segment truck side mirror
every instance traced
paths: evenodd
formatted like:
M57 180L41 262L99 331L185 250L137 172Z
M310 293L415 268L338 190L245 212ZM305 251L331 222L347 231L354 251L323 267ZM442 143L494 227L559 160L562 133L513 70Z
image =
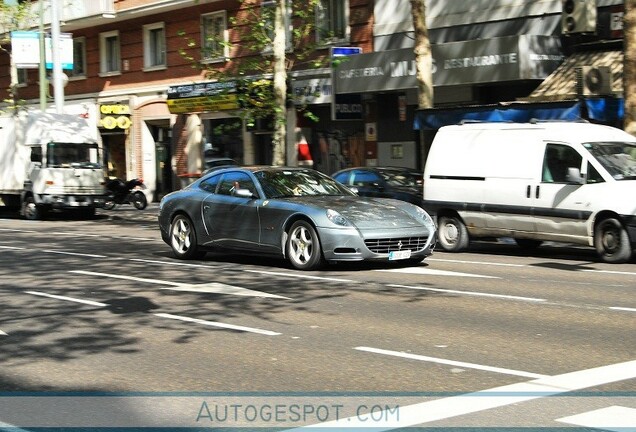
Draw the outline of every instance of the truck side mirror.
M585 184L586 181L584 177L582 176L579 168L571 167L569 167L567 172L566 179L567 183L572 184Z

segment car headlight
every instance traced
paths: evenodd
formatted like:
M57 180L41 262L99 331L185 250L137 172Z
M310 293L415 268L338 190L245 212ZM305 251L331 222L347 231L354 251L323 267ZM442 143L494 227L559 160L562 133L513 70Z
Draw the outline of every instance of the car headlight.
M417 218L423 221L425 225L429 225L430 226L435 227L434 221L433 220L431 216L423 209L419 207L416 207L416 210Z
M349 226L350 224L348 220L338 212L334 210L330 209L328 209L326 213L328 219L333 223L340 226Z

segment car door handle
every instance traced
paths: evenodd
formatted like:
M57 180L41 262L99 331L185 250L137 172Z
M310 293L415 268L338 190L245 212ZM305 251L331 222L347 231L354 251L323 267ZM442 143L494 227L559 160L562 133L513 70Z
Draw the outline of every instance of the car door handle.
M528 185L527 188L526 194L527 198L530 198L531 196L531 185Z

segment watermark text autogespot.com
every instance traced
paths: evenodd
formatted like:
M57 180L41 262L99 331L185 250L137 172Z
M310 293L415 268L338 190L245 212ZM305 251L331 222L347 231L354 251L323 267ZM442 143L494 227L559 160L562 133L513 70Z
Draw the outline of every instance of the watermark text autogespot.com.
M223 424L227 426L258 423L258 425L296 423L304 424L311 423L323 423L353 417L359 422L399 422L400 416L400 405L360 404L354 407L341 404L327 403L283 403L271 404L267 403L259 404L231 404L203 401L196 416L196 423L209 423L217 425Z

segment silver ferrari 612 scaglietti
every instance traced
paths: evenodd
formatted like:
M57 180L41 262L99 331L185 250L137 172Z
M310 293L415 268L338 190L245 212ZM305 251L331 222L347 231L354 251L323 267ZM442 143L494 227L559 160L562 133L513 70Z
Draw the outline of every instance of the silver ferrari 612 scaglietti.
M433 252L436 229L433 220L423 209L407 202L383 198L363 198L328 176L313 169L263 166L245 167L236 166L219 169L205 175L183 189L166 195L160 202L159 223L163 240L171 247L176 257L183 259L201 258L208 250L227 249L240 253L275 256L288 259L293 267L303 270L315 270L326 262L360 261L367 260L418 263Z

